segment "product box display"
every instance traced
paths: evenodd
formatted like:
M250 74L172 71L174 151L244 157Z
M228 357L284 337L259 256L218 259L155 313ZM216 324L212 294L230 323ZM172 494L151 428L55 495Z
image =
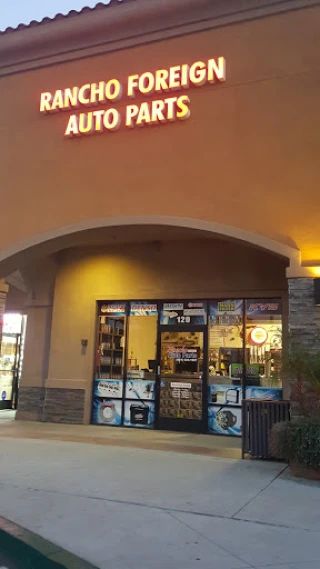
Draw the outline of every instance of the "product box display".
M135 380L127 380L126 385L126 399L150 400L155 400L155 381Z
M123 394L123 380L116 380L94 379L94 396L101 397L122 398Z
M217 406L209 405L208 410L208 428L210 433L224 435L241 436L242 432L242 411L241 407Z
M241 386L225 385L213 384L208 386L208 404L215 404L240 406L242 401L242 390Z
M92 424L111 425L121 425L122 411L122 400L99 398L94 398L93 402L92 415Z
M155 406L154 402L136 401L125 401L124 422L124 426L129 426L141 428L148 428L153 427L155 418Z

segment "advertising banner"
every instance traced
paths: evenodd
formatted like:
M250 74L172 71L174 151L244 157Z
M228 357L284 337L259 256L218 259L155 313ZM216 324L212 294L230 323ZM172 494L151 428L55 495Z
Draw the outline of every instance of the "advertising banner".
M267 316L277 315L281 315L282 311L281 300L279 299L255 299L251 300L246 300L246 312L247 316L252 318L256 316L262 316L269 315Z
M202 325L207 325L207 307L206 302L200 301L195 301L166 302L163 304L160 316L160 325L185 325L187 326Z
M99 398L94 398L93 403L92 420L93 424L114 425L121 425L122 407L122 400Z
M125 316L126 312L126 303L112 302L114 303L106 303L101 304L100 309L100 314L102 315L115 316Z
M98 379L94 379L94 395L100 397L122 398L123 394L123 380L116 380Z
M135 380L127 380L126 385L126 399L149 400L155 400L155 381Z
M131 302L130 305L130 316L157 316L158 312L157 303L142 302L138 301L140 302Z
M253 399L276 400L282 400L282 393L283 393L281 388L274 388L260 387L256 386L258 387L247 387L246 390L246 398L249 399Z
M208 411L208 426L209 432L214 434L239 436L240 437L242 433L242 415L241 408L220 406L209 406Z
M243 320L243 300L232 300L228 300L216 301L210 303L210 325L213 326L213 325L228 326L241 325Z
M241 386L225 385L213 384L208 386L208 404L217 404L226 405L241 406L242 400L242 390Z
M155 418L155 402L133 401L125 401L124 425L127 426L142 428L152 428L154 424Z

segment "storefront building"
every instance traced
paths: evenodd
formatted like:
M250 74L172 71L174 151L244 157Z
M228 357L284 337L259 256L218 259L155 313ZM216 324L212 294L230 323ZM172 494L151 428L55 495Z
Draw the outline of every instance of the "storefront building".
M246 0L239 11L238 2L129 0L112 2L0 33L2 197L0 244L1 311L3 315L1 363L2 407L18 407L17 419L187 431L242 436L241 402L248 398L280 400L290 398L289 385L280 368L293 339L309 349L316 349L320 331L318 288L320 273L318 132L320 2L313 0Z

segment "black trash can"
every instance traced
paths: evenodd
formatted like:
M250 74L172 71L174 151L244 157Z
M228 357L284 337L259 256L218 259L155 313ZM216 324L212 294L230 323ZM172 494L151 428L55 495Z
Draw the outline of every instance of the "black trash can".
M276 423L290 421L290 401L278 401L258 399L249 399L242 402L242 427L243 431L242 442L242 459L246 454L250 454L253 458L268 459L272 458L270 454L269 445L269 435L272 428Z

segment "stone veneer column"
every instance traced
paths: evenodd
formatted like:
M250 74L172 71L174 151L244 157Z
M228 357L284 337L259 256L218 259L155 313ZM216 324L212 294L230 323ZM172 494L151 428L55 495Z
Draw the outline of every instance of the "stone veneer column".
M289 313L288 317L289 339L289 344L296 341L304 348L311 350L320 350L320 307L315 306L314 293L314 278L288 278L289 296Z
M314 278L290 278L289 283L289 349L296 345L307 351L320 351L320 307L315 305L314 292ZM295 378L290 378L291 390L291 412L293 417L300 417L302 404L309 413L316 411L319 407L318 398L317 394L313 391L312 386L308 386L304 383L304 391L298 397L295 388Z

